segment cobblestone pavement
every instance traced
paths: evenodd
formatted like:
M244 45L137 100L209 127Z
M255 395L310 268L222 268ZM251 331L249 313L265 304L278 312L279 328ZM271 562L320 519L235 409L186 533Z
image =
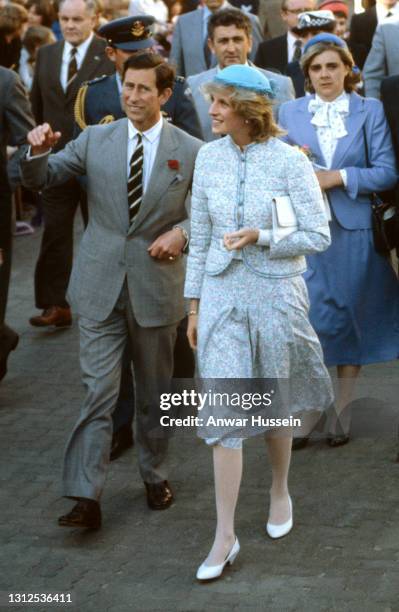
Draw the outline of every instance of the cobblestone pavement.
M43 593L72 592L74 604L65 608L81 612L174 611L326 611L399 612L399 464L395 462L397 448L395 408L384 412L381 398L397 402L399 384L397 363L365 369L363 384L373 389L376 400L358 401L369 427L343 448L332 450L321 439L294 455L291 474L291 492L294 503L295 527L290 536L275 542L265 536L270 472L260 438L246 443L244 476L237 516L237 531L243 548L233 567L218 582L197 585L193 575L210 547L214 521L211 452L193 435L187 434L172 441L170 478L176 494L176 504L165 512L152 512L146 506L143 487L137 471L134 449L110 467L103 503L104 526L100 532L90 533L58 528L55 518L70 508L70 502L59 497L60 468L64 443L78 413L83 394L79 376L77 330L38 331L30 327L27 320L33 313L33 275L40 239L38 235L16 239L13 277L7 320L21 335L20 345L9 361L9 372L0 389L1 482L0 545L0 591L5 592ZM50 604L35 606L26 604L13 609L46 612L57 608Z

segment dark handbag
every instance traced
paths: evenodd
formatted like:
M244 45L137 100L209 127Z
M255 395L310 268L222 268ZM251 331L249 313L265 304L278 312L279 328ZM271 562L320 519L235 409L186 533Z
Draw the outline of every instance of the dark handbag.
M372 193L370 196L372 211L372 226L374 245L376 252L383 255L389 255L390 251L399 247L399 212L398 207L390 202L384 202L378 194ZM364 144L365 144L366 166L370 168L366 131L363 124Z

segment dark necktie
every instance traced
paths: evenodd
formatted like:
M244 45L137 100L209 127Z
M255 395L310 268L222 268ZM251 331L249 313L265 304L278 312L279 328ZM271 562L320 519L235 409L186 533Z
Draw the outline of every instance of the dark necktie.
M206 38L204 45L204 53L205 61L207 69L208 69L211 67L212 57L212 53L208 45L207 39Z
M293 57L293 61L299 61L301 57L302 53L302 41L298 39L298 40L295 41L294 46L295 47Z
M388 18L394 15L393 14L391 11L389 11L386 16L386 18Z
M72 83L76 77L78 70L77 62L76 58L77 48L73 46L70 52L70 61L68 66L67 85L67 91L69 90Z
M129 224L131 225L139 210L142 201L143 193L143 152L142 134L138 132L137 134L138 140L136 148L134 151L130 161L130 170L128 182L128 192L129 214Z
M205 35L203 49L205 61L207 69L211 68L212 60L212 53L208 45L208 25L210 17L210 15L207 19L205 30Z

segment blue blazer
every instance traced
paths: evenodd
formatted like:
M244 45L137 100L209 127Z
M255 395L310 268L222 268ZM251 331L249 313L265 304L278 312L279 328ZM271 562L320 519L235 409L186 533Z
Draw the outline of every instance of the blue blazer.
M371 207L369 193L379 192L393 188L397 180L395 159L388 125L386 121L382 105L377 99L363 98L353 92L350 96L349 114L346 120L347 135L339 140L330 169L338 170L345 169L347 173L347 187L329 189L328 194L330 203L336 218L342 227L350 230L371 228ZM316 129L311 122L312 115L308 110L309 101L313 96L307 96L284 103L279 109L279 124L288 133L283 139L288 143L300 146L307 145L312 153L316 163L322 166L326 165L319 146ZM370 166L366 168L366 154L363 125L366 133Z

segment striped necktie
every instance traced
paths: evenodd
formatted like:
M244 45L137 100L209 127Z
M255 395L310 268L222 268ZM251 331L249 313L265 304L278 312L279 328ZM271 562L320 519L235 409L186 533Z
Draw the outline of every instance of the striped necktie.
M67 93L72 83L76 77L78 70L77 62L76 58L77 48L73 46L70 52L70 61L68 67L67 84L66 91L67 89Z
M297 39L294 44L294 48L293 61L298 61L301 59L302 51L302 41L298 39Z
M143 156L144 152L143 150L142 135L139 131L137 134L138 142L130 161L130 170L128 182L128 193L129 215L129 224L131 225L140 208L143 196Z

